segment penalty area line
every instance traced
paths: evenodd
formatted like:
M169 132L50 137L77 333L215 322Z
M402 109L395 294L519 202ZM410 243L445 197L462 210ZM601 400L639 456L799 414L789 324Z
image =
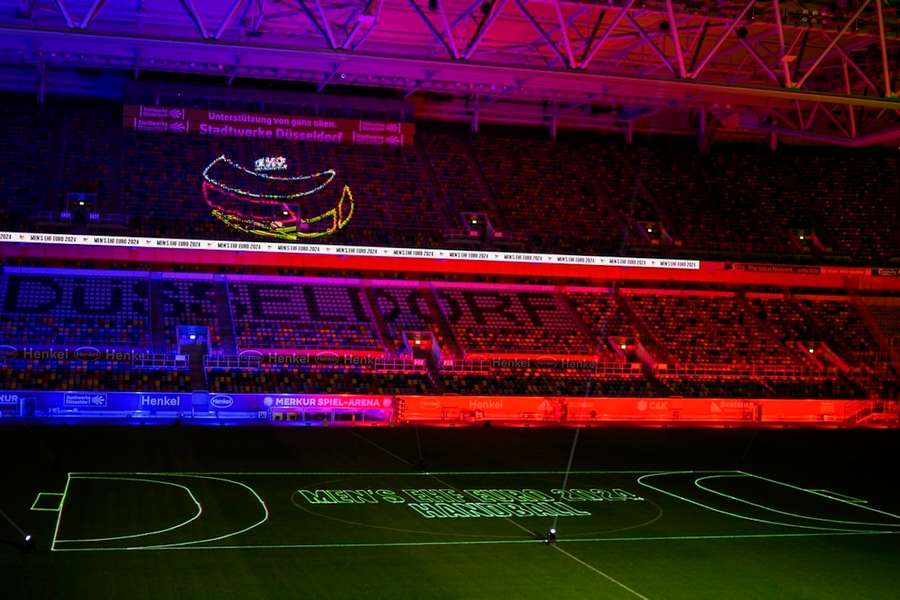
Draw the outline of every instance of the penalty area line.
M62 501L63 493L51 492L39 492L29 510L39 512L59 512L61 502ZM59 498L56 508L46 508L38 506L41 503L44 496L55 496Z
M55 526L50 547L51 552L59 550L56 547L57 539L62 517L64 506L67 496L72 475L71 473L67 473L66 477L66 481L57 513L57 517Z

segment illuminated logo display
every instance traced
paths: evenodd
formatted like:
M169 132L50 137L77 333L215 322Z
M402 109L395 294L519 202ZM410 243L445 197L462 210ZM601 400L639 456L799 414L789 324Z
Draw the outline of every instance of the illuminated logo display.
M202 171L202 194L214 217L233 229L264 237L292 240L328 236L346 226L353 215L354 201L350 187L344 184L338 202L324 201L324 189L335 179L336 171L332 169L306 175L281 175L289 169L285 157L263 157L254 161L254 169L249 169L221 154ZM312 196L323 191L323 196Z
M215 395L210 398L209 403L212 406L217 409L224 409L232 407L234 404L234 400L231 396L227 395Z
M404 504L423 518L430 519L465 518L554 517L589 517L593 513L571 506L575 502L615 502L644 501L644 498L618 488L567 489L552 489L547 492L535 489L497 489L410 488L401 490L381 489L302 489L296 491L309 505L371 504Z
M287 161L285 157L281 156L275 157L265 157L257 159L254 163L255 171L257 172L270 171L287 170Z

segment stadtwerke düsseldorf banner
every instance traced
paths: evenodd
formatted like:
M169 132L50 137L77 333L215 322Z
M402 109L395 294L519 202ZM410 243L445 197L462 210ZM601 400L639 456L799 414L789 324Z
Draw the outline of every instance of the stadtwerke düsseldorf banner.
M415 130L414 122L379 121L262 113L138 105L125 105L123 111L123 124L126 129L149 132L177 134L198 134L202 136L248 138L252 139L353 144L366 144L399 146L412 144Z

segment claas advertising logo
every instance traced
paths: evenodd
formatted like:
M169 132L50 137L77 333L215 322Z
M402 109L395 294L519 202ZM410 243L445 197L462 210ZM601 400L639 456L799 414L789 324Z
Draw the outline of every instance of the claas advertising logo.
M231 228L259 236L289 240L327 236L346 226L353 214L354 200L349 186L344 185L336 203L328 187L336 178L336 171L332 169L305 175L290 175L287 160L283 157L264 157L254 160L252 170L222 154L203 169L202 193L214 216Z

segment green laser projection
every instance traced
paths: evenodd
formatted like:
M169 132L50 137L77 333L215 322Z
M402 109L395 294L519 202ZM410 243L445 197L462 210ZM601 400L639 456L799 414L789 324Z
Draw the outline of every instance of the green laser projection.
M316 505L359 504L404 504L424 518L492 518L566 516L577 517L591 516L590 512L573 507L566 502L604 502L643 501L644 498L618 488L606 489L553 489L546 492L535 489L471 489L459 490L452 488L407 488L402 490L380 489L336 489L296 490L308 504Z

